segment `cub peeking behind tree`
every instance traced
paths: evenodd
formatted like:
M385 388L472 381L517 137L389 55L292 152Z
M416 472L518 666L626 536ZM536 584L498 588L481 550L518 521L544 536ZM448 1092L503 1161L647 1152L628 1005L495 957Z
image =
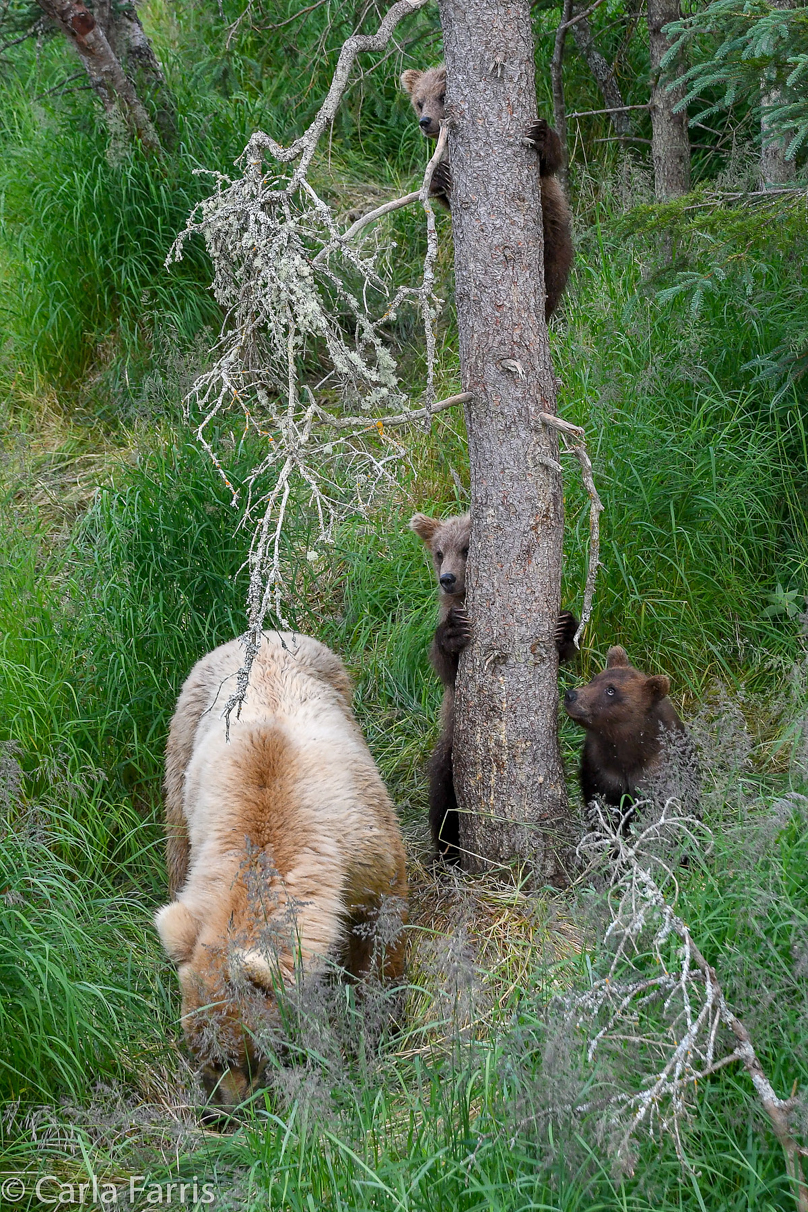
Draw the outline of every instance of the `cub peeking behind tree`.
M558 135L544 119L538 119L526 133L526 138L538 153L540 174L544 272L546 297L545 306L545 319L549 319L557 307L569 276L573 255L569 207L562 188L555 175L563 165L563 149ZM438 139L441 122L445 115L446 70L443 64L423 71L408 69L400 77L401 85L409 95L423 134L429 138ZM436 169L432 181L431 194L446 206L450 206L452 190L451 170L445 159Z
M634 804L642 800L663 804L668 798L677 798L686 812L693 812L698 806L699 774L695 744L668 697L670 682L665 675L648 676L631 666L624 648L617 646L608 649L606 668L587 685L566 691L563 704L570 718L587 730L580 765L580 785L585 806L597 797L620 812L624 833L632 819Z
M450 862L459 862L459 816L454 787L452 762L454 691L460 654L470 640L470 622L465 610L465 579L471 524L470 514L457 515L441 521L417 512L410 520L409 526L422 540L431 552L439 586L439 621L430 651L430 661L445 687L441 713L441 734L429 762L429 819L431 834L438 856ZM579 622L571 612L563 611L559 615L553 637L561 662L569 660L577 651L573 639Z
M277 993L301 976L307 981L320 980L336 963L357 979L372 970L396 979L403 971L403 934L377 947L376 928L386 901L400 922L406 920L407 889L403 843L394 810L352 712L350 680L340 659L320 642L293 632L265 632L251 671L246 699L230 720L229 740L223 710L243 662L243 648L235 639L199 660L184 684L171 725L166 760L167 855L171 901L156 914L155 923L166 952L179 969L184 1033L212 1102L228 1107L242 1102L262 1075L267 1040L278 1023Z

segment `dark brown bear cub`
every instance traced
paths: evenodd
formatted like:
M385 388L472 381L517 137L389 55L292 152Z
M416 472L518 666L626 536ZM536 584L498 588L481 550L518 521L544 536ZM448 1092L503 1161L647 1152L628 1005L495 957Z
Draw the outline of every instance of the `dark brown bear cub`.
M445 687L441 713L441 735L429 762L429 818L431 834L438 856L450 862L459 862L459 813L454 789L452 759L454 692L460 654L470 640L470 623L465 610L465 575L470 535L471 521L468 513L441 520L418 513L411 518L410 527L420 537L431 552L439 587L439 620L430 651L430 661ZM574 637L578 624L573 613L564 610L558 617L554 635L560 661L569 660L576 652Z
M648 676L631 666L624 648L616 646L608 650L606 669L583 688L567 690L564 700L565 709L571 718L587 730L580 766L580 784L584 802L587 806L597 797L621 812L625 832L631 819L633 806L639 801L650 800L660 804L675 796L685 810L692 811L698 803L698 764L693 741L668 697L670 681L665 675Z
M569 208L562 188L555 175L563 165L563 149L558 135L544 119L539 119L529 129L526 136L538 152L539 160L544 248L544 272L546 296L545 311L547 320L556 309L568 279L573 257ZM401 74L401 84L410 97L419 120L419 125L425 137L437 139L445 112L446 73L444 65L423 71L410 69ZM452 186L451 171L445 159L438 165L433 178L431 193L446 206L450 205Z

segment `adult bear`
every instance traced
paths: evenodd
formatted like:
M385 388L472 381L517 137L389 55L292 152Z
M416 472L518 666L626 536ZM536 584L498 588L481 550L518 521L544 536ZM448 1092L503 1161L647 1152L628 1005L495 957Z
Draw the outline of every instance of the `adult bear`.
M373 925L386 899L405 921L407 888L402 838L392 805L351 710L351 683L341 660L322 643L294 632L265 632L251 671L247 696L239 712L231 714L228 738L223 711L244 659L238 640L218 648L197 662L181 691L169 734L166 765L167 856L172 900L154 918L166 953L178 965L185 1035L212 1101L228 1107L241 1103L261 1076L262 1063L255 1037L277 1020L276 992L282 985L322 975L335 962L357 979L375 965L386 978L399 978L403 970L403 935L383 950L374 946Z
M562 186L555 175L563 165L563 149L557 132L543 119L538 119L526 133L526 138L537 151L539 158L544 251L543 255L546 298L545 305L546 320L556 310L568 279L573 259L570 211ZM423 71L408 69L400 77L402 86L409 95L419 121L419 126L425 137L437 139L440 132L440 122L445 116L446 71L443 64ZM446 206L450 205L452 189L451 169L445 159L436 168L430 193Z

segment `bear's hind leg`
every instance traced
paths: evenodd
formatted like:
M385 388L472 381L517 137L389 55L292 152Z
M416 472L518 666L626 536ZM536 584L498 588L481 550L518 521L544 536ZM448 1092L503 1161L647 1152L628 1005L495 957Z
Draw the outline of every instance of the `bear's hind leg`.
M438 742L429 763L429 819L431 834L438 858L449 863L458 863L460 858L459 843L459 817L453 779L451 735L442 735Z

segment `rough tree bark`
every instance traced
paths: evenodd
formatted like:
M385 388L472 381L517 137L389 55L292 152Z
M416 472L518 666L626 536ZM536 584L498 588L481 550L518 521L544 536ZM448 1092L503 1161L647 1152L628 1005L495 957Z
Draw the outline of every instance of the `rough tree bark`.
M648 0L647 15L651 68L651 101L652 141L651 150L654 173L656 198L661 202L687 193L690 187L690 150L686 112L673 113L673 107L684 95L684 87L668 91L660 73L660 62L670 48L670 43L662 31L664 26L680 18L680 0ZM670 74L682 74L675 66L668 69Z
M785 160L786 142L782 137L772 136L768 108L781 102L782 98L782 90L777 86L767 88L765 84L761 87L761 155L760 168L761 184L763 188L790 185L795 179L795 160ZM783 10L794 8L793 0L770 0L772 7Z
M564 858L570 820L557 734L557 657L552 633L559 608L563 533L563 496L555 433L539 421L540 411L555 412L555 388L545 318L538 159L522 138L537 114L529 0L441 0L453 187L452 213L461 368L464 389L474 394L466 409L470 461L472 531L467 576L467 607L472 623L472 642L461 658L455 705L454 743L455 783L461 815L460 839L465 868L480 871L515 860L531 867L536 880L565 881Z
M75 48L87 71L91 84L100 98L108 115L120 113L131 135L138 138L147 152L160 151L160 141L154 126L132 82L125 72L103 25L81 0L38 0L39 7L63 31ZM109 15L109 5L102 6L102 11ZM143 32L135 12L134 20Z
M605 107L614 110L610 115L616 134L622 138L628 138L633 132L632 121L628 112L621 112L624 102L612 69L596 46L590 23L584 18L575 22L571 27L576 47L588 66L597 84L603 98Z

